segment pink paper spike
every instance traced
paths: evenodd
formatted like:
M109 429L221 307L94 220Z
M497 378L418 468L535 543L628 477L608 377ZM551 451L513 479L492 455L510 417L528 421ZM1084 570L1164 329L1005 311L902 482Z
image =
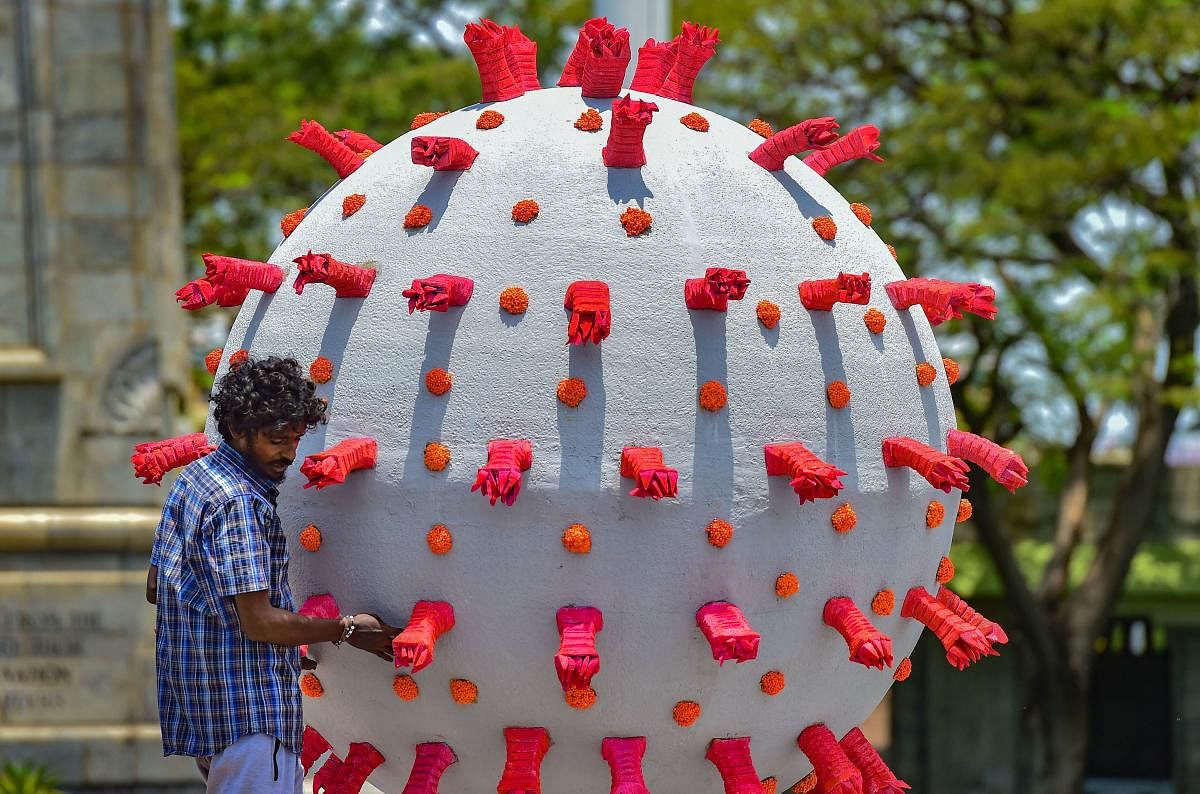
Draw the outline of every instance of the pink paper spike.
M609 335L611 324L610 297L608 285L601 281L576 281L569 285L564 302L565 309L571 313L567 333L567 344L582 345L587 343L598 344Z
M849 758L832 733L824 724L818 723L809 726L802 731L797 740L797 744L811 762L817 775L821 794L864 794L862 774Z
M401 794L437 794L441 777L447 768L457 762L457 757L450 746L443 742L417 743L414 763L409 777Z
M749 158L765 169L771 171L783 170L788 157L799 154L810 149L828 146L836 140L838 124L833 117L820 117L806 120L778 132L765 140L749 153Z
M866 738L860 729L856 727L850 730L838 744L862 774L864 794L901 794L911 786L898 779Z
M576 43L565 65L557 85L561 87L565 86L576 87L581 86L585 69L587 56L591 42L602 29L612 29L612 25L607 21L606 17L597 17L587 21L578 34Z
M612 119L608 140L601 152L606 167L639 168L647 163L643 143L644 132L651 122L653 113L659 110L655 103L633 98L627 93L625 97L614 101L612 108Z
M723 782L725 794L761 794L762 788L750 752L750 737L737 737L739 738L713 739L708 746L705 757L716 766Z
M404 630L394 638L392 644L395 667L399 668L411 666L413 674L433 663L436 642L441 635L451 630L455 624L453 607L446 601L423 601L416 602L411 616Z
M643 777L642 763L647 743L646 737L604 737L601 744L601 755L610 767L611 781L610 794L650 794Z
M329 253L315 254L310 250L305 254L292 260L298 265L293 287L297 294L302 294L305 286L316 283L327 284L335 289L335 296L341 298L363 298L369 295L377 272L373 269L344 263L334 259Z
M631 56L628 30L609 25L597 31L590 42L586 54L582 79L582 96L596 98L615 97L619 95L624 78Z
M866 617L849 598L837 597L828 600L823 611L823 621L841 634L847 643L850 661L878 669L891 666L893 662L891 639L874 627Z
M550 735L544 727L506 727L504 731L506 746L506 762L497 790L498 794L541 794L540 765L550 746Z
M224 307L236 307L241 305L249 294L249 288L240 289L210 282L207 278L201 278L189 282L175 292L176 299L184 310L197 310L215 304Z
M801 504L821 498L833 498L844 486L839 478L847 473L820 459L801 442L764 444L764 454L767 476L791 476L791 486L798 496Z
M995 318L998 310L994 303L996 293L992 287L976 283L962 283L922 277L887 283L886 290L894 306L899 309L906 309L919 304L931 325L936 326L951 319L961 319L967 312L990 320Z
M348 129L343 129L333 134L340 140L355 152L361 153L365 151L372 153L381 149L383 145L364 133Z
M639 55L634 77L631 86L631 90L652 93L658 93L667 75L674 63L677 46L676 41L658 42L649 37L639 50Z
M446 312L449 308L466 305L472 296L474 284L472 279L462 276L441 273L425 278L414 279L410 287L402 291L402 296L408 299L408 310L411 315L416 310Z
M517 80L524 91L537 90L541 88L538 76L536 62L537 44L522 32L519 26L505 26L506 42L506 59L510 72Z
M349 751L344 761L334 754L330 756L314 776L313 783L314 794L358 794L371 773L387 759L372 745L366 742L352 742L349 746Z
M509 33L503 27L488 19L483 19L478 23L470 23L466 25L464 40L472 54L479 72L483 102L505 101L521 96L524 92L521 78L511 71L508 58Z
M981 467L998 483L1012 492L1028 483L1028 468L1019 454L1003 447L990 440L972 433L950 429L947 438L947 450L949 454L964 459Z
M340 178L345 178L355 171L364 162L360 154L337 138L316 121L302 120L300 130L289 135L288 140L296 143L320 155L334 167Z
M232 291L252 289L272 293L278 289L284 278L284 272L282 268L274 264L206 253L202 257L206 267L205 279L215 285L221 285Z
M857 128L828 146L805 157L803 161L821 176L826 175L833 167L852 160L863 158L882 163L884 159L873 153L880 145L878 128L872 125L865 125Z
M603 627L603 615L599 609L592 607L563 607L557 611L556 618L560 639L560 646L554 658L555 667L563 691L589 688L591 679L600 670L600 658L596 646L595 636Z
M461 138L445 136L417 136L412 139L410 149L413 164L432 167L436 171L462 171L471 168L479 152Z
M869 273L856 274L848 273L840 273L836 278L803 281L798 286L801 304L808 310L831 311L835 303L866 305L870 300L871 278Z
M720 664L729 659L734 659L739 663L756 658L761 635L753 630L739 608L730 602L719 601L704 605L696 613L697 623L710 645L714 659Z
M210 444L205 434L200 432L166 439L136 444L130 460L135 476L142 479L143 484L151 484L160 485L162 478L167 472L190 463L214 451L216 447Z
M705 277L685 280L684 292L686 308L697 310L727 311L729 300L742 300L751 282L744 270L716 267L706 268Z
M715 46L719 41L717 28L707 27L684 21L682 32L675 40L676 48L675 59L660 88L656 93L664 97L691 104L693 86L700 71L708 60L715 54Z
M913 587L907 593L901 612L902 617L916 619L932 631L942 643L946 651L946 659L960 671L985 655L997 655L981 630L955 614L951 608L936 600L922 587Z
M350 472L362 469L375 468L377 452L377 445L374 439L363 437L344 440L326 450L307 456L300 469L301 473L309 479L304 488L315 487L319 490L329 486L343 483Z
M329 619L337 619L341 615L337 601L332 595L327 593L311 596L307 599L297 612L299 614L314 618ZM301 657L309 657L309 648L308 644L299 645Z
M488 443L488 459L484 466L479 468L471 491L480 490L493 507L499 499L507 506L512 506L519 496L521 485L521 473L528 470L532 462L532 446L529 440L493 440Z
M622 450L620 470L622 477L635 479L635 486L630 492L631 496L656 499L677 497L678 471L666 466L661 448L655 447L627 447Z
M965 462L955 457L939 451L923 443L908 437L890 437L883 440L883 459L885 466L892 468L899 467L907 467L913 469L934 487L948 493L955 488L965 492L969 490L968 474L969 468Z
M300 760L306 776L319 757L331 749L331 745L320 733L310 726L306 725L303 732Z
M936 596L937 600L954 612L957 616L981 631L989 642L993 644L1004 644L1008 643L1008 637L1001 625L988 619L979 613L956 594L944 586L940 586Z

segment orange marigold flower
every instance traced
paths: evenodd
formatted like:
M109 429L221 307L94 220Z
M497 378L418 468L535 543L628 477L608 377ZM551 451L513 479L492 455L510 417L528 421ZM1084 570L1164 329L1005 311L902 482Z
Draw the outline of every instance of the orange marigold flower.
M582 554L590 552L592 543L590 533L585 525L578 523L573 523L564 529L561 539L563 547L571 553Z
M230 356L229 363L231 369L235 368L249 360L249 351L245 349L240 349Z
M759 118L755 118L747 124L748 128L762 137L767 138L774 134L774 130L771 124Z
M580 116L574 123L575 128L584 131L593 132L602 129L603 125L603 120L597 109L590 108L584 112Z
M871 605L872 611L881 616L886 616L893 613L895 606L895 597L894 592L890 589L885 588L876 593L872 600Z
M898 255L896 250L894 246L890 244L886 244L887 249L891 255L894 260L898 261Z
M652 222L652 217L650 213L635 207L628 207L620 217L620 222L625 229L628 237L638 236L644 233L650 229Z
M415 130L425 125L446 114L448 112L422 112L415 115L410 125L410 130Z
M540 206L535 200L529 199L521 199L512 206L511 216L514 221L521 223L528 223L540 214Z
M466 679L451 679L450 684L450 692L453 699L456 703L467 705L476 703L478 698L478 688L476 684Z
M961 498L959 504L956 516L956 523L962 523L970 519L973 513L973 506L968 498Z
M701 713L701 707L697 702L684 700L677 702L673 708L672 716L675 722L682 727L690 727L696 722Z
M490 130L499 127L505 120L504 115L494 110L489 109L482 112L476 122L476 128L482 130Z
M812 226L822 239L828 241L832 241L836 238L837 229L836 225L832 218L828 216L820 216L812 219Z
M940 502L936 500L931 500L927 506L926 517L926 524L927 528L934 529L941 525L945 517L946 513L944 505Z
M309 524L299 533L299 541L302 547L311 552L315 552L319 550L322 544L322 534L319 528L313 524Z
M431 471L440 471L444 470L451 460L451 453L449 448L444 444L437 442L431 442L426 445L424 453L424 462L427 469Z
M680 122L686 127L695 131L703 132L707 132L710 127L709 121L705 117L700 114L695 112L691 112L680 118Z
M830 383L827 387L827 397L831 406L836 409L842 409L846 407L850 401L851 393L847 385L842 380L837 380Z
M323 696L324 692L323 686L316 675L310 672L306 672L299 678L299 687L302 694L310 698L319 698Z
M425 378L425 386L430 393L437 396L445 395L452 387L453 377L451 373L441 368L433 368L426 373Z
M818 779L815 771L810 773L804 778L793 786L792 791L796 794L810 794L817 789Z
M700 406L707 411L717 411L724 407L727 401L727 393L723 384L715 380L709 380L702 384L698 391L698 397Z
M572 708L582 710L586 710L595 704L597 696L595 690L590 687L585 688L574 688L567 690L564 694L564 701Z
M756 310L756 314L759 321L765 327L772 330L779 322L781 315L779 306L770 300L761 300L757 303Z
M957 382L960 376L961 372L959 364L953 359L944 356L942 359L944 369L948 383L952 385Z
M897 665L894 671L893 678L895 681L900 682L907 680L911 674L912 666L911 660L906 657Z
M778 597L787 599L799 592L800 587L797 575L791 571L787 571L778 575L775 585L775 591Z
M448 528L444 525L439 523L432 526L428 532L426 539L431 552L437 555L444 555L451 551L453 543L452 535Z
M557 396L560 401L570 407L575 408L581 403L586 396L587 392L585 382L579 378L572 377L561 380L557 388Z
M393 684L393 690L397 697L405 701L414 701L419 695L419 688L416 682L410 675L404 674L399 674L394 677Z
M950 558L943 556L939 562L935 578L937 583L944 585L951 581L955 574L955 567Z
M366 195L357 193L344 197L342 205L343 217L346 218L351 216L365 205Z
M280 227L285 238L290 235L303 219L307 212L307 208L302 208L290 212L284 215L280 222Z
M331 361L327 358L323 356L318 356L310 366L310 378L315 382L321 384L327 383L331 380L333 372L333 366Z
M707 540L712 546L720 548L726 546L732 538L734 533L733 527L727 522L721 519L713 519L706 527Z
M835 509L831 516L831 523L834 529L839 533L845 533L850 531L856 526L857 520L856 514L852 506L848 503L844 503Z
M886 316L876 308L870 308L864 315L864 323L870 332L874 334L879 334L883 332L886 324Z
M777 780L774 776L760 780L761 794L776 794L777 790Z
M505 289L501 292L499 299L499 304L501 308L509 314L518 315L525 313L527 311L529 303L529 297L526 291L520 287L513 286Z
M426 227L432 220L432 212L430 208L424 205L418 204L412 207L407 213L404 219L404 228L409 229L416 229Z
M937 372L933 365L927 362L923 362L916 365L915 370L917 381L921 387L926 387L933 383L936 378Z
M862 203L855 202L850 204L850 208L856 217L865 225L869 227L872 223L872 213L868 206Z
M205 365L207 370L211 375L215 375L224 352L224 348L215 348L205 355Z
M760 677L760 688L763 693L769 696L774 696L778 694L786 687L785 675L779 671L769 671Z

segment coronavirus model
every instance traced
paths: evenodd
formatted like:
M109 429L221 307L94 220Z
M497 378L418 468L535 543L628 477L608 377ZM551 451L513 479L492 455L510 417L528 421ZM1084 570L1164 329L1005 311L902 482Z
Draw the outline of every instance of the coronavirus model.
M308 697L305 764L314 767L318 791L355 792L365 779L389 792L610 792L760 791L895 792L904 788L856 727L911 669L908 657L923 627L932 630L958 669L996 652L1006 635L946 588L953 525L969 515L967 464L982 466L1009 489L1024 484L1026 470L1018 455L956 428L950 390L959 366L941 357L930 326L971 314L995 315L988 286L905 277L863 203L848 203L825 177L853 159L879 161L879 130L817 117L776 132L763 122L739 123L691 104L693 82L718 43L716 30L688 23L674 40L643 44L630 88L622 90L631 53L628 33L600 18L587 22L555 88L539 86L534 44L517 29L485 21L466 26L465 41L481 73L482 103L453 112L420 114L409 132L383 146L365 134L304 121L290 139L330 161L340 179L309 207L284 217L285 240L265 263L208 254L206 275L178 291L183 307L242 306L226 346L209 357L216 375L250 355L290 354L307 364L330 406L330 420L302 440L303 465L285 482L279 509L293 536L290 584L310 615L338 614L338 602L373 610L404 631L395 639L395 670L375 657L324 646L305 650L317 663L298 683ZM148 481L209 451L217 436L209 432L139 446L133 466Z

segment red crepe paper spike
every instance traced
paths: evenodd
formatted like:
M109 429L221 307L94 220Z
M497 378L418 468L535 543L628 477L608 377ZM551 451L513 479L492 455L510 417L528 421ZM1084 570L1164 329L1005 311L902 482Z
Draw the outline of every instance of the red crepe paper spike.
M521 31L519 27L514 25L505 27L506 41L506 58L510 72L520 85L523 91L537 90L541 88L536 65L537 44Z
M424 278L414 279L410 287L402 291L402 296L408 299L408 310L411 315L416 310L445 312L452 307L465 306L473 294L474 281L467 277L441 273Z
M880 145L878 128L872 125L865 125L855 129L822 149L811 154L804 158L804 162L820 175L824 176L835 166L856 159L864 158L881 163L885 160L874 153Z
M431 167L436 171L462 171L470 168L478 155L478 151L461 138L446 136L417 136L412 139L410 148L412 163Z
M630 492L631 496L656 499L677 497L678 471L666 466L661 448L655 447L627 447L622 450L620 469L621 477L635 479L635 486Z
M608 140L601 152L606 167L639 168L647 163L643 143L644 132L653 119L653 114L659 110L655 103L633 98L627 93L624 97L615 101L612 107L612 120Z
M674 63L677 46L676 41L658 42L649 37L640 48L635 73L631 85L631 90L657 94Z
M567 86L579 88L582 84L588 54L592 41L601 30L614 28L605 17L597 17L587 21L580 30L575 45L564 67L557 85L561 87Z
M939 451L917 440L907 437L890 437L884 439L882 444L884 465L888 467L907 467L913 469L934 487L948 493L955 488L965 491L970 490L967 475L969 469L968 464L954 456Z
M248 290L252 289L270 293L275 292L283 282L284 270L277 265L256 261L205 253L202 257L206 267L205 280L212 284L221 286L230 291Z
M820 117L808 119L772 135L748 154L749 158L768 171L779 171L783 169L788 157L799 154L810 149L827 146L837 139L838 122L833 117Z
M340 178L345 178L355 171L363 162L363 158L352 148L327 130L318 121L302 120L300 130L290 134L287 139L300 145L320 155L333 166Z
M861 773L838 743L833 733L824 724L819 723L809 726L802 731L797 740L798 746L813 765L822 794L863 794L863 779Z
M521 473L528 470L532 462L532 446L529 440L494 440L489 442L487 462L479 468L471 491L480 490L493 507L499 499L507 506L513 505L519 496L521 485Z
M742 300L751 282L744 270L716 267L711 267L706 269L704 278L685 279L684 292L686 308L698 310L706 309L726 312L729 300Z
M823 621L842 635L846 642L850 653L849 660L866 666L880 669L893 664L892 640L873 626L867 618L848 597L836 597L828 600L823 611Z
M899 309L906 309L919 304L931 325L936 326L951 319L961 319L967 312L990 320L995 318L998 310L994 303L996 293L992 287L976 283L962 283L929 278L918 277L886 284L886 290L894 306Z
M975 610L960 597L944 586L938 588L937 597L938 602L942 603L954 612L957 616L981 631L989 642L993 644L1005 644L1009 641L1007 634L999 624L986 618Z
M189 282L175 292L175 298L185 310L198 310L214 303L223 307L239 307L248 295L249 290L231 290L219 285L215 285L204 279L197 279Z
M821 498L834 497L845 486L839 478L847 473L820 459L801 442L788 442L763 445L767 476L790 476L792 487L799 497L801 504Z
M352 742L349 746L349 751L344 761L333 754L315 775L313 781L313 794L359 794L368 777L376 768L384 763L386 759L372 744L365 742Z
M644 737L606 737L601 740L601 755L609 765L611 777L610 794L650 794L643 777L642 762L645 753L647 741Z
M871 286L871 278L869 273L855 274L842 272L835 278L830 279L808 280L800 282L798 289L801 302L804 307L810 310L831 311L836 303L863 305L867 304L870 298Z
M376 141L370 136L361 132L348 129L343 129L333 134L353 151L361 153L365 151L374 152L382 148L384 145Z
M750 737L737 737L739 738L712 739L704 757L715 765L723 782L725 794L762 794L762 787L750 753Z
M489 19L481 19L480 23L470 23L465 26L464 39L477 65L484 102L504 101L524 95L522 79L513 73L508 58L508 51L510 36L506 29Z
M302 208L288 213L281 218L280 225L281 231L286 239L291 234L303 219L307 213L307 208Z
M581 114L579 118L574 123L574 127L579 130L583 131L592 132L599 131L603 126L603 119L595 108L589 108Z
M307 456L300 468L302 474L308 478L305 488L315 487L319 490L329 486L343 483L350 472L362 469L375 468L377 452L377 444L373 438L359 437L344 440L326 450Z
M332 749L331 745L320 733L310 726L306 725L303 732L300 761L306 776L318 758L326 752Z
M626 71L631 57L631 53L628 30L624 28L615 28L610 24L597 30L595 35L591 40L586 54L581 82L582 96L596 98L615 97L619 95Z
M560 645L554 659L554 665L563 691L567 692L573 689L589 689L592 677L600 671L600 659L595 642L595 636L603 627L603 616L600 610L594 607L563 607L557 611L556 620L560 637Z
M1012 492L1028 483L1028 468L1019 454L1003 447L990 440L972 433L951 429L947 436L947 449L948 453L980 466L998 483Z
M550 735L544 727L506 727L504 733L506 748L506 759L504 769L497 788L498 794L541 794L540 764L551 746Z
M692 22L684 21L682 27L682 33L674 39L675 51L675 58L657 93L661 96L683 102L691 103L693 86L700 71L708 60L715 54L715 45L720 42L717 28L698 25Z
M336 297L343 298L363 298L369 295L376 273L374 269L348 264L335 259L328 253L314 254L310 249L308 253L292 260L298 265L297 272L293 287L297 294L302 294L305 286L316 283L326 284L334 288Z
M414 764L401 794L437 794L440 780L446 769L459 760L450 746L443 742L424 742L416 745Z
M704 605L696 613L697 624L708 641L714 658L721 666L725 660L734 659L739 663L756 659L761 635L754 631L739 608L733 604L722 600Z
M135 476L142 479L143 484L151 484L160 485L163 476L173 469L184 466L214 451L216 447L210 444L206 435L201 432L171 438L136 444L130 460Z
M337 619L341 614L337 601L332 595L326 593L309 597L299 609L297 613L312 618L329 619ZM308 644L299 645L301 657L309 657Z
M949 606L934 599L924 587L913 587L908 591L901 610L901 617L916 619L932 631L946 649L946 659L960 671L985 655L997 655L982 631L956 614Z
M393 639L392 645L395 667L399 668L411 666L413 674L433 663L436 642L441 635L451 630L456 623L453 608L450 603L443 601L427 601L423 600L416 603L405 629Z
M860 729L856 727L850 730L839 743L848 758L860 770L863 780L863 794L900 794L911 787L907 783L898 779L866 738Z
M609 335L611 328L610 298L608 285L601 281L576 281L569 285L565 297L564 308L571 313L567 333L567 344L582 345L587 343L598 344Z

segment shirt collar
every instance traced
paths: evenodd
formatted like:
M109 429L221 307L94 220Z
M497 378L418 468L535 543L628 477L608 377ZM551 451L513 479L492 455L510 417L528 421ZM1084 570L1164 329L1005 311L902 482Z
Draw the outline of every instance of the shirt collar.
M236 449L224 439L212 454L217 459L235 468L244 475L248 481L275 505L279 490L276 484L260 472Z

